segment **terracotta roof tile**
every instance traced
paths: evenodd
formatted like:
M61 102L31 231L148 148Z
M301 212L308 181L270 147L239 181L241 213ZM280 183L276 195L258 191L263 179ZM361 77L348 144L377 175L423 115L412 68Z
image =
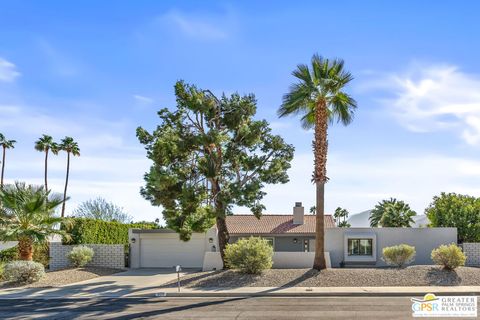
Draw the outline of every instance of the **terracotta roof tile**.
M293 215L273 215L265 214L259 219L252 215L232 215L226 217L227 229L230 235L241 234L315 234L315 220L316 216L312 215L304 215L304 224L298 225L293 224ZM324 219L326 228L331 228L335 227L334 218L330 215L325 215Z

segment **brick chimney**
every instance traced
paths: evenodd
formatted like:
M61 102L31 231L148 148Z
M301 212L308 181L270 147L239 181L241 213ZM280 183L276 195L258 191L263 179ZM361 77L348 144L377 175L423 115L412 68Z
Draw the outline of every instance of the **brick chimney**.
M293 207L293 224L299 225L304 224L304 207L302 206L302 202L296 202L295 205L295 207Z

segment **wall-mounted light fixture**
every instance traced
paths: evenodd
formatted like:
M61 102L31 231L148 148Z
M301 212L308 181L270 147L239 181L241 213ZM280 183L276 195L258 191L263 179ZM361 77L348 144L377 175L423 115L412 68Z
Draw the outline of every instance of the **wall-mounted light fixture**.
M136 238L131 238L130 240L132 241L130 242L134 244L136 242Z
M296 238L294 238L293 241L293 243L296 243L294 244L298 243L298 239Z
M209 243L213 243L213 238L209 238Z

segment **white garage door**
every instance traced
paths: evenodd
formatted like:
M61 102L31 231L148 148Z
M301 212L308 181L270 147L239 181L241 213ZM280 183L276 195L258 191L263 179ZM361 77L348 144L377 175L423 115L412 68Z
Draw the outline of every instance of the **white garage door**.
M205 237L202 235L192 235L192 239L190 241L186 242L179 240L178 235L173 233L171 234L142 235L140 242L140 267L145 268L169 268L178 265L180 265L185 268L202 268L205 250Z

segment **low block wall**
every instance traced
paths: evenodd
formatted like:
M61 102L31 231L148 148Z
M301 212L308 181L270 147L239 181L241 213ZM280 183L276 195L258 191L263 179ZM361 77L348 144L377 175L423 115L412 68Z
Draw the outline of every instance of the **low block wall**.
M273 268L278 269L311 268L314 260L315 252L274 252L273 259ZM331 268L330 257L329 252L325 252L325 259L327 268Z
M466 265L469 266L480 266L480 243L463 243L462 246L463 247L463 251L467 257Z
M313 252L274 252L273 259L273 264L272 268L277 269L302 268L310 268L313 266L313 262L315 253ZM221 270L223 266L222 260L219 252L206 252L204 258L203 267L203 271L217 270ZM331 267L329 252L325 252L325 257L327 268Z
M125 268L125 258L124 245L120 244L116 245L100 244L85 244L94 250L94 256L92 260L88 265L89 266L103 267L119 269ZM77 245L63 245L59 242L50 242L50 270L56 270L72 266L71 265L69 259L67 257L68 253Z

